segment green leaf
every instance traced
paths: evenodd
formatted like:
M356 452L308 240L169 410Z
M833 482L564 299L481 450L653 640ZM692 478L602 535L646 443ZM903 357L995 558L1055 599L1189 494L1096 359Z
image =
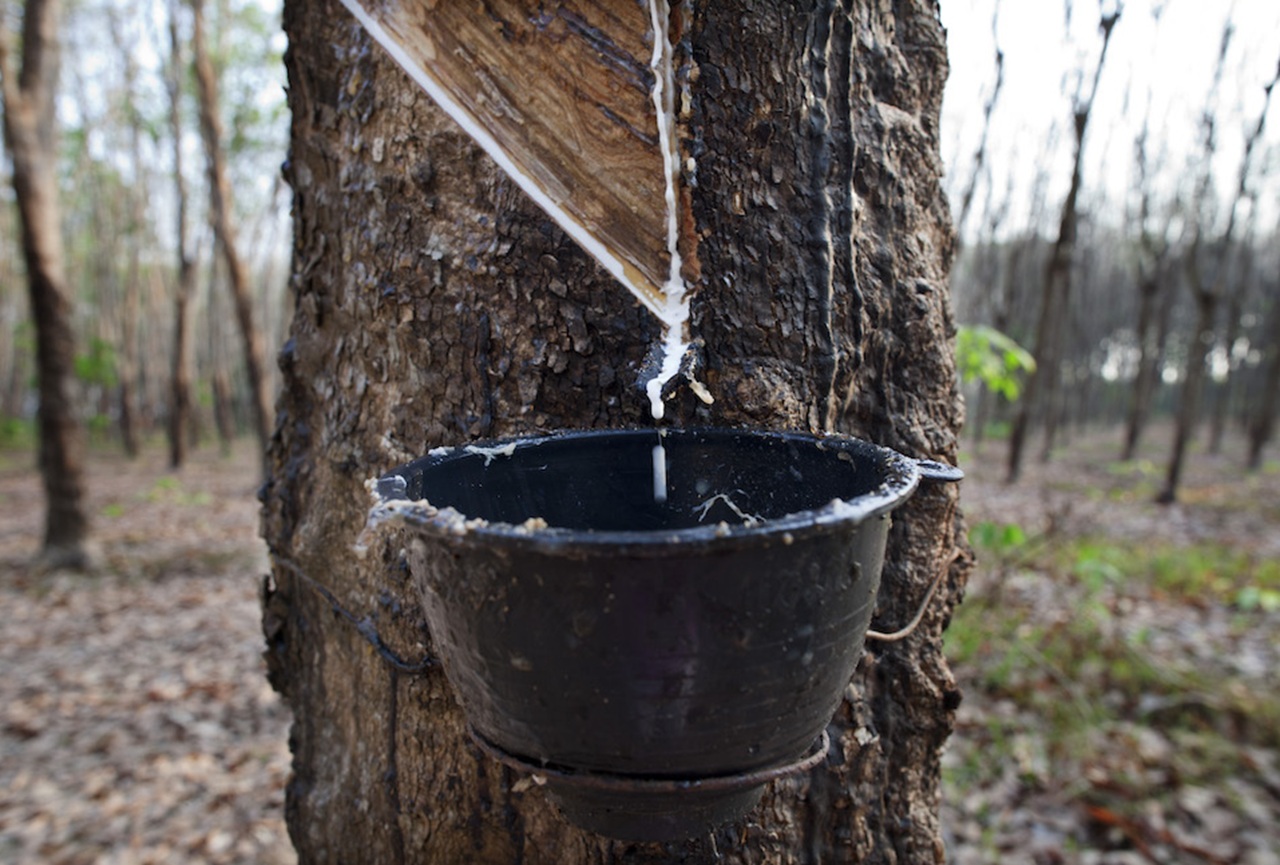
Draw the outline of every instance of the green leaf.
M1016 400L1021 392L1022 374L1034 371L1035 361L1032 355L1004 333L985 325L961 325L957 330L956 351L957 366L964 382L978 381L1010 401Z

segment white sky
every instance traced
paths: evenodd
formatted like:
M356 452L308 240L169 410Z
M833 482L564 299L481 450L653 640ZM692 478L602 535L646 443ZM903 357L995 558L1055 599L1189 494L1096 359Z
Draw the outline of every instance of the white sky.
M1127 0L1113 34L1087 136L1084 181L1088 195L1106 194L1105 219L1119 223L1132 181L1134 141L1151 98L1150 158L1156 171L1157 145L1166 148L1157 186L1168 195L1181 188L1183 199L1194 172L1187 166L1201 154L1200 117L1206 105L1224 23L1229 15L1236 26L1218 94L1219 140L1214 176L1222 194L1235 189L1243 147L1243 129L1255 123L1263 101L1263 88L1280 62L1280 2L1276 0ZM1071 137L1070 116L1076 69L1091 77L1101 44L1098 0L1073 0L1070 29L1065 25L1066 0L1005 0L999 3L999 45L1004 53L1004 85L993 115L988 157L996 196L1002 198L1010 181L1014 189L1006 231L1024 229L1036 163L1049 159L1048 219L1053 220L1069 181ZM941 0L942 20L947 29L951 71L943 107L942 147L949 174L948 187L954 195L967 183L982 124L982 107L995 83L995 47L991 24L996 0ZM1259 229L1274 227L1280 193L1280 95L1273 96L1262 152L1255 156L1254 178L1269 174L1260 187ZM968 226L970 234L980 223L987 186L979 184ZM1045 143L1056 127L1059 146L1046 154ZM1164 7L1158 26L1152 12L1156 5ZM1108 11L1116 0L1105 0Z

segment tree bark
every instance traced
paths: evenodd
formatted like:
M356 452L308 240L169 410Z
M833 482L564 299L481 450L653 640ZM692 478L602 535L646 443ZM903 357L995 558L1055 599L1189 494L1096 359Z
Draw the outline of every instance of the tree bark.
M0 77L3 85L5 138L13 163L13 183L20 217L32 316L35 324L39 403L40 467L46 495L46 523L41 560L50 567L82 568L92 564L88 546L89 523L84 504L84 432L78 421L73 390L75 339L71 321L72 305L65 277L55 160L57 152L54 100L58 70L58 35L60 4L55 0L28 0L23 18L21 71L16 71L9 59L9 33L0 21Z
M204 31L203 0L190 0L193 16L193 47L201 131L205 149L210 195L210 220L218 249L226 265L236 317L242 340L246 374L248 379L255 432L265 453L271 437L272 409L266 381L265 350L261 333L254 322L253 305L247 269L239 253L232 221L232 204L230 184L226 171L216 74L207 52Z
M338 609L347 611L409 663L430 654L431 643L392 538L377 542L363 561L349 552L368 507L363 481L438 444L565 427L627 427L650 423L643 364L658 323L547 218L413 85L335 3L285 6L293 140L286 172L295 192L294 321L280 360L284 384L264 501L264 533L278 564L263 594L270 677L292 707L294 768L285 811L302 862L562 863L651 862L935 862L943 855L937 814L940 748L952 729L959 693L941 652L940 634L962 590L968 565L948 563L962 536L953 488L925 488L895 516L875 627L889 632L908 620L940 568L951 569L920 628L903 643L871 644L829 729L832 745L824 763L806 775L774 782L750 817L699 839L662 845L613 842L565 824L540 791L477 750L439 669L411 670L384 663ZM684 8L682 48L693 61L683 145L698 264L693 331L702 340L700 374L716 400L708 406L684 388L667 405L674 423L846 431L917 456L955 459L960 412L946 281L953 246L937 148L939 106L946 69L944 37L932 2L717 3Z
M174 214L178 269L173 306L173 341L170 366L170 407L168 421L169 461L171 468L178 469L185 463L191 431L191 387L192 317L191 303L196 287L196 267L190 250L187 213L188 195L183 166L181 94L183 55L178 22L179 0L171 0L168 4L170 47L166 84L169 101L169 123L173 149L173 172L176 209Z

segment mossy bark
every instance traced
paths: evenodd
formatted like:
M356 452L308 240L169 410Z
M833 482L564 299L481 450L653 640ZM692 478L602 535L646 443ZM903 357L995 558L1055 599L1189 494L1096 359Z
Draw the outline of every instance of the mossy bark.
M295 193L294 322L280 361L285 383L264 500L264 533L280 561L263 595L271 677L294 711L294 769L287 800L289 827L303 862L562 863L649 862L934 862L943 858L938 824L939 756L960 697L941 652L941 632L962 590L966 566L954 564L920 629L900 644L871 644L831 725L828 759L807 775L774 783L749 818L702 838L666 845L613 842L566 825L539 789L487 758L470 742L447 683L436 668L413 674L388 665L333 603L373 626L394 653L409 661L428 656L432 647L393 537L380 541L362 561L350 552L369 504L363 481L436 445L555 428L651 424L642 385L647 348L658 336L657 322L542 214L401 72L336 3L291 3L285 8L293 134L287 173ZM700 372L716 401L707 406L684 387L667 406L671 422L845 431L920 457L954 460L961 411L952 361L952 324L946 286L953 235L939 179L937 120L947 61L935 3L858 1L845 3L698 3L684 22L683 43L691 104L683 132L693 257L699 266L692 333L702 339ZM960 540L954 487L924 488L895 518L875 625L886 632L907 621Z

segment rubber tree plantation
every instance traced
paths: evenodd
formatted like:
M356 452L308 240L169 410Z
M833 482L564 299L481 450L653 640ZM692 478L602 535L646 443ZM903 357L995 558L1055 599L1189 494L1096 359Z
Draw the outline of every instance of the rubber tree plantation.
M810 768L772 780L745 816L664 841L615 839L573 825L550 800L541 777L498 762L474 740L440 662L408 563L412 544L394 527L361 537L371 501L367 482L436 448L563 430L719 427L852 435L917 458L955 464L960 413L947 282L954 237L940 179L937 118L948 65L936 2L532 3L504 0L484 4L285 2L292 135L285 172L294 192L293 325L279 360L283 381L263 498L264 531L275 562L263 594L270 677L295 714L286 820L302 862L560 863L657 862L940 862L939 761L961 697L942 653L941 636L970 569L955 484L924 484L894 513L871 627L884 636L925 615L905 639L868 639ZM799 576L779 566L772 578L785 583Z

